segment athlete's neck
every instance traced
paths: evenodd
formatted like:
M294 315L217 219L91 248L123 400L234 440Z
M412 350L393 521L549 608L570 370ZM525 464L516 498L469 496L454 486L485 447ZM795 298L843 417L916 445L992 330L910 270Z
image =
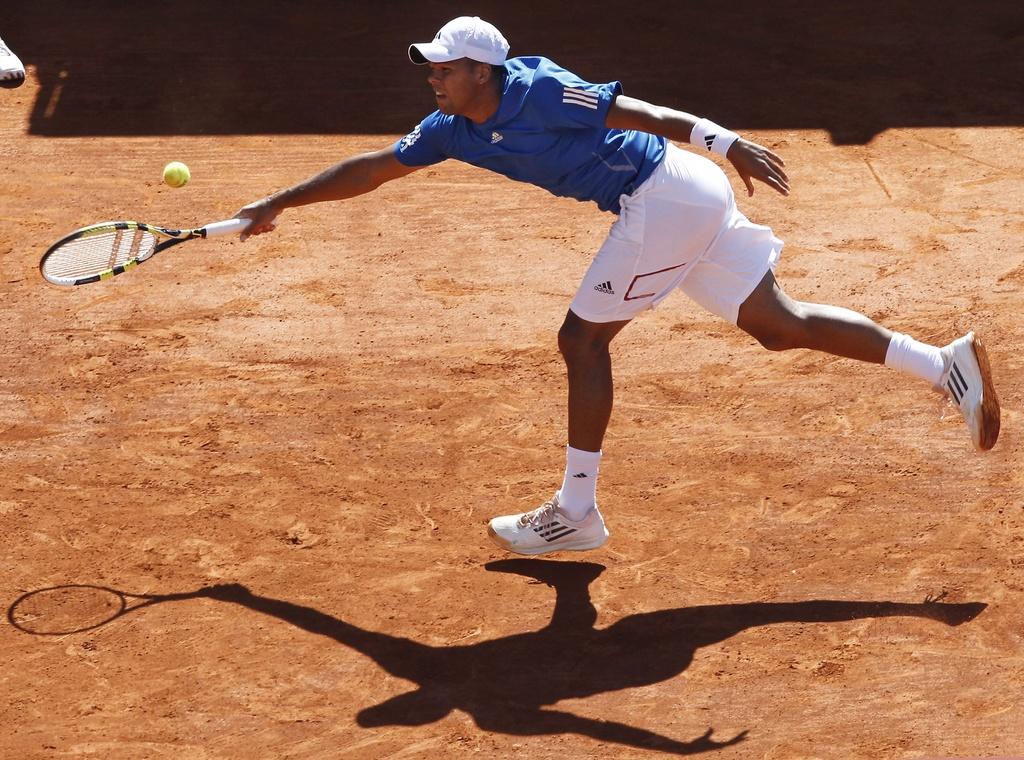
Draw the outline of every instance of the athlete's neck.
M504 78L496 77L488 81L473 106L462 115L477 124L484 124L495 116L500 106Z

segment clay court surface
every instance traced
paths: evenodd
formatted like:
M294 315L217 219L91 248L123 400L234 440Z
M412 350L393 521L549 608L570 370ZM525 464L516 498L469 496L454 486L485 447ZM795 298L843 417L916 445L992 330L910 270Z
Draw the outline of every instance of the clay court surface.
M421 74L402 64L403 48L464 9L418 4L407 29L388 29L387 67L320 77L319 103L345 127L330 131L309 105L290 134L283 75L262 91L204 43L204 78L166 73L148 102L160 46L126 35L101 50L112 84L99 91L82 42L100 22L67 5L67 50L49 36L34 54L31 18L0 28L31 69L25 87L0 91L0 358L0 598L9 620L0 627L0 756L7 758L640 758L706 752L725 758L907 758L1024 756L1022 372L1024 336L1024 123L992 67L1021 45L1010 3L966 31L987 45L974 70L916 56L915 78L935 67L931 100L903 96L894 123L864 124L883 112L857 89L855 61L771 82L719 23L711 32L759 77L745 100L741 81L722 86L710 106L669 71L631 63L625 75L577 36L491 8L518 53L541 51L594 80L641 78L633 93L713 117L783 154L795 191L786 199L761 188L740 207L787 242L777 277L795 298L850 306L893 328L940 345L973 328L987 341L1003 406L1003 435L991 453L976 454L958 414L920 383L884 369L807 352L771 353L678 295L629 326L613 344L618 393L601 473L600 499L613 539L598 552L514 560L487 541L488 518L535 507L561 483L565 380L554 337L576 286L614 217L458 163L446 162L356 200L287 212L273 236L188 243L111 282L66 291L42 283L37 258L63 232L111 217L185 226L212 221L351 154L392 143L433 107ZM189 163L194 181L177 191L160 184L160 168L174 158ZM316 27L325 39L344 21L351 37L373 35L368 10ZM637 24L640 54L661 57L658 24ZM290 16L280 46L329 7ZM204 110L191 114L189 100L157 106L159 92L189 93ZM360 109L387 117L362 132L354 127ZM162 107L164 129L152 129L147 107ZM850 42L843 18L824 29ZM817 90L830 122L814 123ZM295 79L302 102L313 86ZM843 134L844 110L858 130Z

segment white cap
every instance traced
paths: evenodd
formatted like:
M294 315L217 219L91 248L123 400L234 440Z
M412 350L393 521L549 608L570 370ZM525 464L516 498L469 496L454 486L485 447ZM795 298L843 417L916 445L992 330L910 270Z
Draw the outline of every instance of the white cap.
M509 44L496 27L478 17L461 16L445 24L430 43L418 43L411 45L408 52L410 60L417 64L448 62L463 58L468 58L479 62L500 65L504 63L509 49Z

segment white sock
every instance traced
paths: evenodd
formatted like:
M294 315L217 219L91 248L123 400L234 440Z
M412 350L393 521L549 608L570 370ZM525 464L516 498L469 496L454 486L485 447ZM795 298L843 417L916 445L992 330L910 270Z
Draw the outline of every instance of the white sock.
M596 491L598 470L602 452L592 452L579 450L567 445L566 450L566 467L562 486L558 496L560 508L570 520L577 521L583 519L596 502Z
M918 341L904 334L898 333L893 333L885 359L885 365L922 379L934 386L938 385L944 371L944 362L939 348Z

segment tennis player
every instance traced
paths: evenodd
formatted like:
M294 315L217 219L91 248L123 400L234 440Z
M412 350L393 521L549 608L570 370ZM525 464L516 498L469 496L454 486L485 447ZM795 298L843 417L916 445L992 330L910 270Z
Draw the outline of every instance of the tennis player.
M940 348L891 331L848 309L792 300L773 276L784 243L768 227L752 223L738 210L729 181L714 161L676 147L672 141L693 144L699 153L715 153L730 162L752 195L755 180L786 196L790 185L780 156L706 119L625 96L619 82L592 84L543 57L507 58L509 45L498 29L477 17L459 17L444 25L431 42L410 45L409 58L424 67L438 107L406 136L382 150L351 157L305 181L244 207L237 215L254 220L242 239L274 230L277 216L287 208L359 196L425 166L454 158L548 190L552 194L590 202L618 216L577 290L557 338L568 372L568 442L563 482L550 500L531 512L493 518L488 532L500 546L520 554L593 549L607 541L608 532L597 505L596 490L604 436L614 397L609 343L638 313L654 307L678 288L704 308L737 325L770 350L810 349L895 368L950 396L962 413L976 448L987 450L997 442L1000 414L984 346L972 332Z

